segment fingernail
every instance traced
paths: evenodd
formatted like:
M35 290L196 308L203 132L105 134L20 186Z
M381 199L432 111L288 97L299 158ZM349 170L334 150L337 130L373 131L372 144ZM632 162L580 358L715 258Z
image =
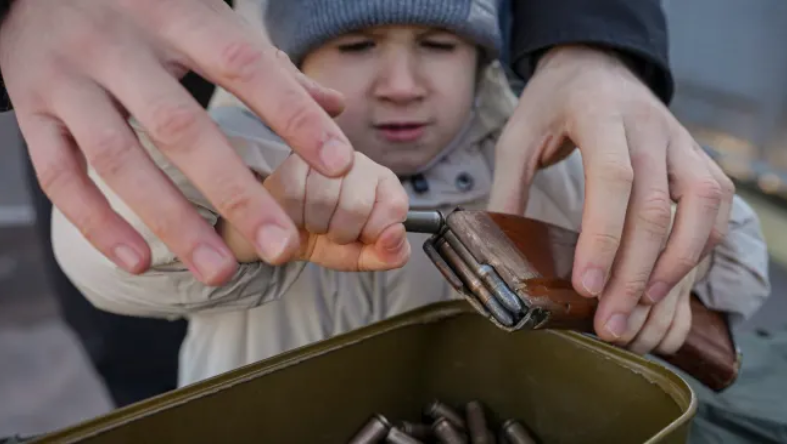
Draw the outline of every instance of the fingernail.
M582 281L582 285L587 292L594 296L598 296L602 291L604 287L605 281L604 273L598 269L588 269L585 274Z
M120 245L114 248L114 256L127 271L131 272L135 270L140 266L142 259L132 248L125 245Z
M217 250L210 246L204 244L199 246L193 251L192 260L202 277L204 279L209 281L220 275L229 262L228 258Z
M276 263L289 247L291 237L287 230L275 224L262 225L257 234L257 245L258 249L261 253L264 260L270 263Z
M605 326L606 330L617 339L621 337L625 333L628 328L628 316L621 314L613 314L608 320Z
M646 297L653 303L658 303L666 297L669 292L669 287L664 283L660 282L656 282L650 286L646 292Z
M352 149L348 144L333 137L330 137L323 145L320 153L320 157L323 164L331 174L339 174L339 172L343 171L351 161Z

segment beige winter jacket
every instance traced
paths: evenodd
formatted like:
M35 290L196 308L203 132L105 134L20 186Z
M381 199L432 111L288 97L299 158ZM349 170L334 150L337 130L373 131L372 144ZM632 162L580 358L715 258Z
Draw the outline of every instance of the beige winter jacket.
M76 229L56 210L53 215L53 239L56 256L65 272L92 303L103 310L128 315L169 318L187 317L191 323L181 352L180 385L189 384L283 352L348 331L430 303L458 297L420 249L426 235L411 234L412 258L402 269L386 272L343 273L326 270L307 263L293 263L275 268L262 263L242 264L230 283L217 289L200 284L165 246L96 176L92 176L117 211L145 236L153 251L152 269L141 276L128 275L91 247ZM498 66L493 66L481 84L474 117L448 156L425 173L430 190L419 195L406 183L412 209L427 208L450 209L458 205L483 209L491 188L494 145L516 102ZM716 249L708 278L695 289L706 304L742 318L751 315L768 295L767 254L756 216L742 200L735 198L728 239ZM578 151L565 161L538 173L532 188L526 215L572 229L579 230L584 196L583 171ZM256 117L239 107L219 108L212 113L246 163L260 175L267 175L286 158L289 149L273 136ZM212 224L218 217L209 202L140 134L150 155Z

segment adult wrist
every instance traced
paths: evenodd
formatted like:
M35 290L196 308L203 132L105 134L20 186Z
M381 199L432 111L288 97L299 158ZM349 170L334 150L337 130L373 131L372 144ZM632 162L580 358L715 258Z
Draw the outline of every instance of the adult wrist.
M545 61L550 59L556 53L572 47L596 51L615 58L642 82L652 90L665 104L671 101L673 93L673 87L670 78L665 79L663 70L649 60L631 52L614 47L600 44L586 43L569 43L545 47L533 52L530 57L524 57L517 60L513 66L514 70L520 77L527 73L531 76L541 68Z

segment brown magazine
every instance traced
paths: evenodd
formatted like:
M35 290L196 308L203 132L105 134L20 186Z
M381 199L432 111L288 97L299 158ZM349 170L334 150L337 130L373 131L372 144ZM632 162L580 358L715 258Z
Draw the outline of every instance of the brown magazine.
M570 279L578 233L532 219L489 212L458 209L445 216L437 212L411 212L406 225L409 231L428 232L434 234L424 245L424 250L449 282L481 313L499 327L507 331L534 329L564 329L593 333L593 319L598 299L584 297L575 292ZM709 310L697 297L692 296L692 327L684 346L673 355L660 357L691 375L712 390L721 391L733 383L739 371L741 357L734 344L726 315Z

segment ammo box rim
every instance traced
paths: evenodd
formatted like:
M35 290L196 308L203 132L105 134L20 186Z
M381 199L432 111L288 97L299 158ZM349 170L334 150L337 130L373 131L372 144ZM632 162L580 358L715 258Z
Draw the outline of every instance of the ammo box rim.
M195 400L210 396L239 384L306 362L314 358L386 333L414 325L437 322L461 315L480 315L464 299L433 303L331 338L291 350L276 356L240 367L230 371L82 422L70 427L43 435L30 442L39 443L71 443L94 437L141 419ZM647 440L644 444L656 443L687 424L695 414L698 407L696 394L689 384L679 375L660 363L642 357L584 334L569 331L543 330L539 333L557 335L575 345L623 365L658 387L671 397L682 411L670 424Z

